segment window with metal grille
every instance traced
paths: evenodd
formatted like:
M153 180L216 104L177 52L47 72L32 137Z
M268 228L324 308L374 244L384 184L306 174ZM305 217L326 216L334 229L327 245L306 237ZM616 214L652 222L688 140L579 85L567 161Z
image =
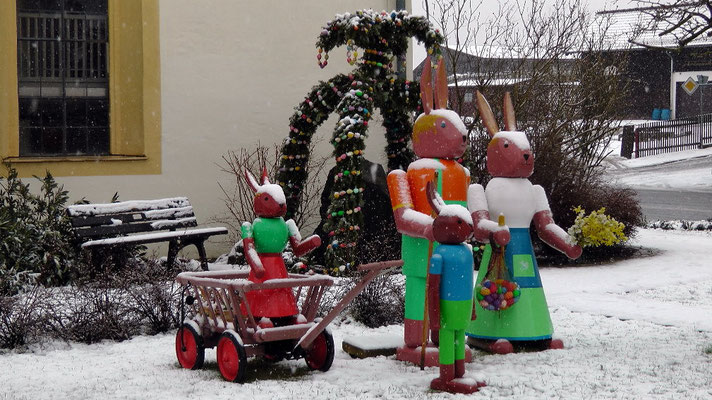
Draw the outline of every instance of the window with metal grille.
M20 156L102 155L109 154L109 100L107 0L17 0L17 37L20 140Z

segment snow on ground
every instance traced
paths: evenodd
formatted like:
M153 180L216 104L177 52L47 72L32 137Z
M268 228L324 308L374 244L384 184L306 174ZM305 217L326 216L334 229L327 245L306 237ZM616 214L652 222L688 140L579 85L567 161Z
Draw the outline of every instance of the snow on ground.
M542 274L557 335L566 342L565 350L512 354L504 356L476 353L475 361L467 366L470 375L487 381L488 386L470 398L524 399L577 398L611 399L670 398L701 399L712 398L712 355L704 353L712 344L712 270L709 266L712 232L642 230L633 244L657 250L657 255L598 266L542 269ZM333 367L327 373L309 371L302 360L269 364L260 360L251 360L246 384L234 384L223 381L217 368L214 350L206 350L206 367L198 372L180 369L174 356L174 335L144 336L120 343L106 342L96 345L56 344L24 354L11 353L0 356L3 367L0 399L71 399L80 398L129 399L136 398L169 399L196 398L227 399L243 398L260 399L306 398L317 399L420 398L465 398L429 391L428 384L437 374L437 368L420 369L397 361L391 356L356 361L340 350L344 336L362 336L401 333L401 325L369 330L359 324L345 320L332 326L337 351Z
M686 232L643 229L634 240L634 245L653 250L654 255L600 265L541 269L542 276L557 336L565 341L566 349L499 356L476 352L474 362L467 366L469 376L486 380L488 386L467 398L480 399L711 399L712 390L712 232ZM402 334L402 326L390 326L371 330L347 319L332 324L336 348L335 362L328 372L309 372L302 360L269 364L260 360L250 360L247 381L244 385L225 382L218 371L214 350L207 350L204 370L192 371L179 368L174 352L174 336L170 334L138 337L121 343L107 342L93 345L53 343L26 353L12 352L0 355L0 399L175 399L198 398L223 399L369 399L466 398L428 390L429 383L438 373L437 368L420 369L397 361L391 356L360 360L352 359L340 349L344 337ZM611 168L634 168L660 164L682 158L708 156L712 151L708 149L628 160L612 158ZM676 177L680 185L694 185L700 172L688 171L684 177ZM668 184L663 172L649 178L652 186Z
M606 159L606 164L609 174L613 176L619 184L651 189L685 189L693 191L712 191L712 169L708 163L697 167L689 167L684 169L670 168L648 168L674 163L679 161L701 159L705 157L712 157L712 148L688 150L643 157L636 159L628 159L618 156L620 152L620 141L613 141L609 148L614 153Z

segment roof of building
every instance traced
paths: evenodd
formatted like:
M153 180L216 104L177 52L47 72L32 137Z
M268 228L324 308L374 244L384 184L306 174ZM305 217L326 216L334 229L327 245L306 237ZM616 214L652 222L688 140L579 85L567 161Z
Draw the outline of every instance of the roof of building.
M660 35L669 26L659 26L654 29L643 29L651 20L651 16L645 12L651 10L651 8L633 8L629 9L605 10L597 13L597 17L601 18L598 27L607 27L605 38L607 45L613 50L619 50L651 47L674 48L679 46L677 39L672 34ZM691 41L687 46L712 45L712 37L703 34Z

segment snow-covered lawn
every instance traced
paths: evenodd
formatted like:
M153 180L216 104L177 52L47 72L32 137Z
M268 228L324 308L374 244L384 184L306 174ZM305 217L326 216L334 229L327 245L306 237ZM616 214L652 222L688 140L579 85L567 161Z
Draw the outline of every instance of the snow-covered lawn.
M712 344L712 232L642 230L633 244L660 251L657 255L598 266L542 269L542 274L557 335L567 344L564 350L512 354L504 356L477 353L474 362L468 365L468 374L486 380L489 385L470 398L555 399L642 399L659 398L712 399L712 355L705 352ZM206 365L202 371L181 370L175 360L173 335L143 336L122 343L106 342L95 345L55 344L23 354L11 353L0 355L0 399L172 399L195 398L226 399L275 399L280 398L339 399L369 398L402 399L463 397L429 391L428 384L438 373L436 368L421 369L397 361L391 356L356 361L340 350L342 338L389 333L400 335L402 327L392 326L371 330L348 320L331 324L337 348L334 364L328 372L309 372L302 360L268 364L259 360L251 360L247 383L241 385L225 382L218 372L213 349L206 351Z

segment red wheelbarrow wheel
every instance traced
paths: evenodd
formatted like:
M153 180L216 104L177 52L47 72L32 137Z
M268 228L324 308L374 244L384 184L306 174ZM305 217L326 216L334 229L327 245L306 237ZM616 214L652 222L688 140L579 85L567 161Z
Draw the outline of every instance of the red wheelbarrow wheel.
M333 362L335 353L334 348L334 343L332 335L326 330L325 330L315 338L310 349L306 351L305 359L307 366L312 370L318 370L325 372L329 370Z
M217 360L219 369L224 379L232 382L236 382L240 383L244 381L247 361L244 347L237 333L231 330L226 330L220 337L217 348Z
M184 323L179 329L176 335L176 340L175 344L177 357L181 367L188 369L195 370L202 368L204 360L205 349L202 336L191 323Z

